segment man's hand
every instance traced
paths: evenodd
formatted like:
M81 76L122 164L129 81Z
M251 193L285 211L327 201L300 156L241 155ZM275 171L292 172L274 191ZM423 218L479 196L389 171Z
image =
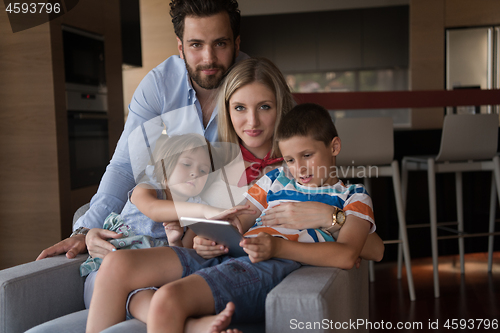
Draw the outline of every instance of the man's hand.
M88 250L89 254L95 258L99 258L103 259L109 252L117 250L114 246L106 240L110 238L121 238L123 235L106 229L92 228L88 233L85 240Z
M197 254L206 259L208 259L223 255L228 253L228 248L223 245L219 245L215 242L205 238L199 236L195 236L194 241L193 248L196 250Z
M74 237L70 237L65 239L58 243L42 251L36 260L39 260L45 258L54 256L65 253L67 258L71 259L75 258L77 254L84 253L86 252L85 235L75 235Z
M252 263L255 263L269 259L276 256L279 246L280 239L279 239L261 231L256 237L250 238L246 238L240 242L240 245L249 256Z

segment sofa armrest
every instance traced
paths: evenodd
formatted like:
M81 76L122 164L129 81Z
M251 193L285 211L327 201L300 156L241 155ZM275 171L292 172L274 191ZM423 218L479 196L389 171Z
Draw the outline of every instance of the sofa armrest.
M367 262L363 260L359 269L344 270L336 268L305 266L295 271L288 276L276 287L269 293L266 299L266 331L275 333L286 332L296 329L311 332L328 332L335 328L335 323L344 324L343 331L368 332L362 327L353 330L349 324L359 319L368 320L369 303L368 298L368 275Z
M87 255L80 255L73 259L67 259L64 255L60 255L6 269L0 271L0 333L23 332L31 327L66 314L84 309L83 297L84 281L79 272L79 265L86 259Z

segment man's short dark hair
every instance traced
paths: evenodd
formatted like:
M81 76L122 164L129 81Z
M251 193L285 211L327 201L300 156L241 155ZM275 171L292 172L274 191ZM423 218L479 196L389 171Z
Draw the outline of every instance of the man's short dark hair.
M185 16L206 17L211 16L225 11L228 13L231 27L233 34L233 38L236 39L240 33L240 22L241 18L239 9L238 8L238 4L236 0L172 0L170 4L170 14L172 18L172 22L174 26L174 30L177 37L182 40L184 31Z
M287 140L295 136L311 136L314 140L323 142L327 146L330 144L334 137L338 136L337 132L331 117L328 111L320 105L312 103L306 103L297 105L284 115L278 127L275 137L277 141Z

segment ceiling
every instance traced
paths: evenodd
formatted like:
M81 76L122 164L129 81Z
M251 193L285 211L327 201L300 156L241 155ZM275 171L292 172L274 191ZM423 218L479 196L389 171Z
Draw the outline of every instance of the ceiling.
M308 1L300 0L238 0L239 6L242 16L264 15L271 14L278 14L304 12L308 12L364 8L405 5L409 5L410 0L306 0Z

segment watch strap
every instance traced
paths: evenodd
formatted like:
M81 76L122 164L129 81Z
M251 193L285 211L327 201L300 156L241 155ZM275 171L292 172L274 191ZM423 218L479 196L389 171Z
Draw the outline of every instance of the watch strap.
M88 233L90 229L85 227L81 227L77 228L74 232L73 230L72 234L69 236L72 237L76 235L82 234L83 235L87 235L87 233Z
M339 223L337 218L339 213L344 214L344 212L339 208L334 206L334 211L332 215L332 225L329 227L324 228L326 227L319 228L323 231L333 236L333 234L340 230L343 225L345 221L345 214L344 216L344 220L340 223Z

